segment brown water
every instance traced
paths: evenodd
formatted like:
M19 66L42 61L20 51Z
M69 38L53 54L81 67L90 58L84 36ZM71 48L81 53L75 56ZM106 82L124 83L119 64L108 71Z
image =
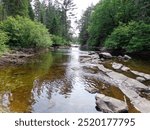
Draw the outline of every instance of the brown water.
M24 65L16 66L8 66L0 68L0 110L5 109L10 112L38 112L42 113L61 112L88 112L92 113L98 112L95 106L95 94L91 94L84 89L87 87L92 86L99 89L99 92L123 100L123 93L119 89L114 86L109 86L103 83L94 77L90 76L90 73L97 73L96 69L92 70L89 68L83 67L79 59L82 54L87 54L87 52L80 51L78 48L71 48L69 49L64 49L58 50L54 52L49 52L41 55L34 58L28 63ZM132 105L128 98L129 112L138 112ZM105 86L109 88L105 90L102 89Z

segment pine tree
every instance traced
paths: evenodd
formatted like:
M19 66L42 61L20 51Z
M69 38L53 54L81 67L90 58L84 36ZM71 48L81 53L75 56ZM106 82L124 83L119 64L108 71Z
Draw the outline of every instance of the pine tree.
M29 12L29 18L30 16L31 20L34 20L34 16L35 18L34 14L33 9L31 5L32 0L29 0L28 10Z
M41 11L40 13L41 9L41 4L39 0L34 0L34 9L35 19L38 21L42 20L41 19Z
M5 9L7 13L8 16L14 16L18 15L26 17L28 17L28 12L29 0L3 0Z

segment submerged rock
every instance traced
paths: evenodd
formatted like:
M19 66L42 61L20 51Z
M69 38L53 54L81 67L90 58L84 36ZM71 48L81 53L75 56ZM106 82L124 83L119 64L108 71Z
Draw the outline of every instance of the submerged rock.
M100 91L96 88L94 87L86 87L85 90L92 94L94 94Z
M110 97L106 96L102 94L97 94L95 98L96 98L96 104L98 108L102 111L106 113L124 113L128 112L128 107L126 103L126 102L120 100Z
M102 71L102 74L99 75L99 79L102 81L111 85L113 85L117 87L129 98L131 102L134 106L135 108L141 112L148 113L150 112L150 101L142 97L138 94L138 89L148 89L148 87L136 80L128 77L122 74L118 73L106 68L102 65L98 65L99 70Z

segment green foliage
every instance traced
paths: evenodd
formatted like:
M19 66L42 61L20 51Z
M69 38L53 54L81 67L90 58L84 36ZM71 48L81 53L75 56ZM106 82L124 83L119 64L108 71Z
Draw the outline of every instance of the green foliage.
M87 8L85 12L83 14L79 22L79 28L80 32L79 37L80 44L83 45L87 44L88 38L89 38L88 27L90 23L90 18L93 8L92 4L91 6Z
M10 17L6 20L1 23L0 25L0 29L4 30L8 35L10 38L9 42L7 42L7 46L8 45L11 47L42 47L46 47L50 46L52 42L50 37L48 31L45 26L40 23L31 21L30 19L17 16L16 18Z
M89 21L88 27L84 27L80 30L80 34L82 34L80 37L80 41L87 41L88 39L88 44L91 46L104 46L105 42L105 46L114 49L122 49L126 51L131 52L146 50L149 50L149 36L150 10L150 1L148 0L101 0L95 7L92 12L92 14Z
M133 22L128 22L130 23L126 25L126 24L121 25L115 29L112 33L107 39L105 42L105 46L112 49L122 49L128 52L135 52L145 50L149 51L150 49L150 36L149 38L150 30L150 25L143 22L139 22L131 21Z
M134 19L136 10L135 8L134 1L132 0L101 0L96 6L92 15L91 19L91 23L89 27L90 38L89 39L89 44L99 46L103 45L103 43L107 37L109 35L110 35L114 28L116 28L119 24L120 22L124 23L128 23L131 19Z
M51 35L52 40L53 44L53 45L57 45L61 46L64 45L68 45L69 41L68 43L63 37L60 37L55 35Z
M28 15L29 11L28 13L29 0L3 0L4 4L4 6L6 10L8 16L14 16L18 15L26 17L28 17Z
M29 5L28 5L28 12L29 12L29 16L31 20L34 20L34 18L35 16L32 8L32 6L30 2L28 3ZM30 0L29 0L30 1ZM31 1L32 1L32 0Z
M9 40L8 36L7 36L6 32L0 31L0 53L1 53L7 50L7 48L6 44Z
M73 0L50 0L46 1L34 0L34 5L35 19L40 22L44 24L48 29L50 34L55 35L57 35L64 38L64 39L71 40L72 33L71 28L71 17L73 17L73 10L75 5L73 4Z

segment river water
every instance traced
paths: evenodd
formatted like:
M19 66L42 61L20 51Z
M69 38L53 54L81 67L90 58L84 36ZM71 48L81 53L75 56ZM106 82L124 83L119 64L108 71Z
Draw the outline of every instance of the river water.
M101 92L107 95L123 100L123 93L119 89L114 86L110 86L109 89L102 91L102 88L107 84L105 84L93 77L83 75L84 71L89 71L92 73L96 73L96 70L90 70L82 66L80 61L80 57L88 53L85 51L80 51L79 48L73 47L69 49L63 49L55 51L42 54L31 59L29 63L22 65L16 66L12 66L12 65L0 68L0 110L5 109L10 112L31 112L38 113L36 112L44 113L48 113L77 112L95 113L98 112L96 108L95 101L95 94L92 94L85 90L86 87L93 86L97 88ZM138 112L132 105L128 101L129 108L129 112Z

